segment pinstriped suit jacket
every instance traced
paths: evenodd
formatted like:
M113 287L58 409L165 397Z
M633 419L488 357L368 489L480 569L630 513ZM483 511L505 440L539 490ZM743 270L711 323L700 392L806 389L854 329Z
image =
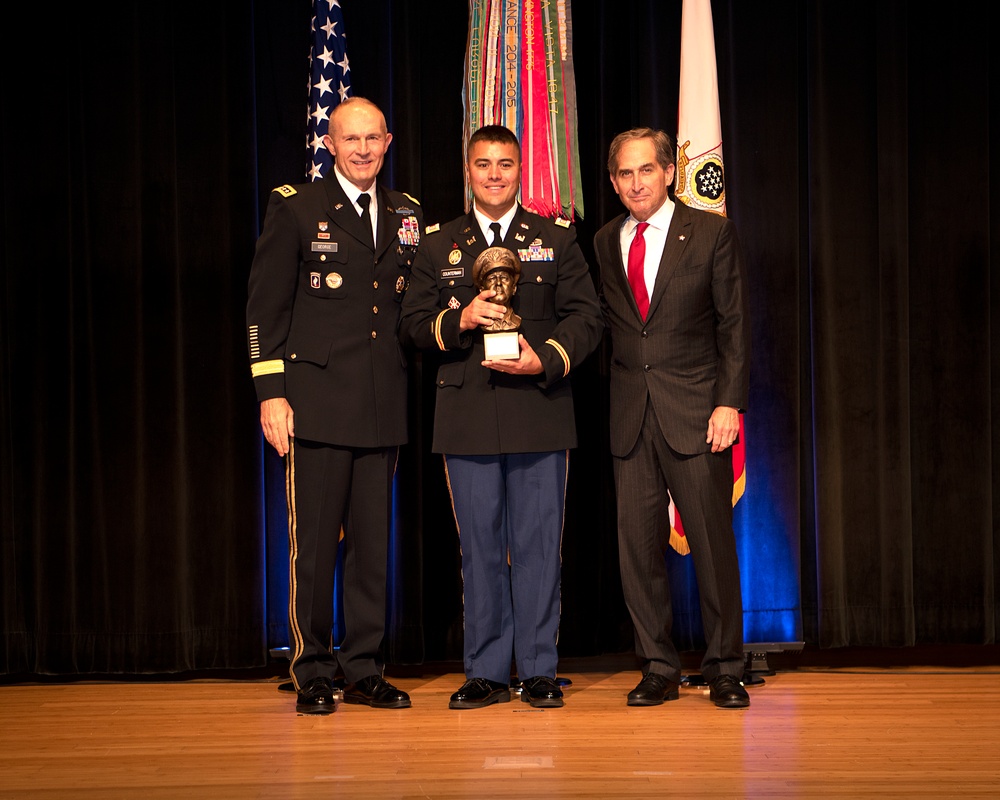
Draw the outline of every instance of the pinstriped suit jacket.
M611 404L611 451L615 457L628 456L638 437L648 396L654 408L664 437L672 449L685 455L711 452L705 441L708 421L715 407L721 405L745 409L748 397L749 373L749 324L748 299L742 253L733 224L728 219L676 202L653 290L646 322L642 321L622 263L619 233L627 215L621 215L606 225L595 235L595 250L600 269L600 301L613 340L610 376Z

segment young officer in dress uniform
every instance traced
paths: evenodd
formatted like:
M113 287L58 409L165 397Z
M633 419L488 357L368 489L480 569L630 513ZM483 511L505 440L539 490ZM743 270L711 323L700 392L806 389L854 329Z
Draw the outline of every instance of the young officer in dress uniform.
M508 700L512 655L522 682L522 700L538 707L563 706L562 692L555 681L560 600L560 553L569 448L577 446L570 373L597 346L604 327L590 271L568 222L547 220L523 209L515 202L520 183L520 147L515 135L502 126L486 126L475 133L469 143L466 168L476 202L473 211L443 226L431 226L422 243L404 302L401 337L421 347L443 352L438 378L432 451L443 454L461 544L464 585L464 663L467 681L450 699L451 708L477 708ZM521 265L512 311L520 317L520 356L509 360L485 358L483 329L507 314L504 306L493 302L495 290L475 288L473 269L479 255L491 245L512 249Z
M406 362L397 337L400 308L423 222L416 200L375 183L391 138L380 110L368 100L350 97L335 108L324 143L335 158L335 170L312 184L279 187L272 193L249 279L248 326L250 358L265 438L285 458L290 544L290 631L293 647L291 672L299 713L333 713L332 681L339 663L347 680L344 701L381 708L409 707L409 697L382 678L378 654L384 636L388 534L391 518L391 485L399 447L407 439ZM345 560L343 600L346 634L337 655L331 641L334 570L342 530Z

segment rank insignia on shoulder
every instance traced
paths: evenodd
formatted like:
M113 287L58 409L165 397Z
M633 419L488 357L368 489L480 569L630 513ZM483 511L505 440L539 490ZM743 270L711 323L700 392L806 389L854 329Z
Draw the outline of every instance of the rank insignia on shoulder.
M280 194L285 197L290 197L297 194L297 190L290 185L286 184L271 190Z
M569 228L571 223L568 219L561 217L557 217L554 221L556 225L565 228Z
M449 263L454 266L460 262L462 258L462 251L457 248L450 251L448 258Z
M419 201L416 198L409 194L405 192L401 193L409 199L418 206L421 205Z
M425 234L429 235L430 234L440 231L440 223L434 223L436 224L425 226Z

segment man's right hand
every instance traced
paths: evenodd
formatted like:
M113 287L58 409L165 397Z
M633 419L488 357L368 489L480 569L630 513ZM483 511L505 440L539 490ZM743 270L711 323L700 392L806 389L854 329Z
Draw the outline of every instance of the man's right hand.
M494 320L503 318L507 308L503 306L492 302L488 299L496 295L495 290L485 289L476 296L469 305L462 309L460 324L460 331L467 331L483 325L490 325Z
M284 397L277 397L260 402L260 418L262 430L266 439L283 458L290 450L289 438L294 436L294 416L292 408Z

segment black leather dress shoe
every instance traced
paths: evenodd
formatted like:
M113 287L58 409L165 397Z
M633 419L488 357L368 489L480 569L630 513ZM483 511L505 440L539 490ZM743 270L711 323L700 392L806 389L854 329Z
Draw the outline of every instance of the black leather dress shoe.
M678 683L673 681L662 675L650 672L645 675L640 682L628 695L627 705L632 706L648 706L659 705L666 701L677 700L679 696Z
M728 675L722 675L710 681L710 699L720 708L734 709L745 708L750 705L750 699L746 690L736 678Z
M521 700L529 703L533 707L539 708L560 707L564 706L563 694L555 679L545 676L537 676L522 681Z
M457 709L473 709L482 708L495 703L505 703L511 701L510 692L508 684L491 681L483 678L474 678L466 681L460 689L451 696L448 708Z
M374 708L393 709L407 708L411 706L411 702L407 693L398 689L379 675L372 675L344 687L344 702L351 704L363 704Z
M332 693L332 685L330 679L323 677L316 677L307 682L297 694L296 712L306 714L332 714L336 709Z

